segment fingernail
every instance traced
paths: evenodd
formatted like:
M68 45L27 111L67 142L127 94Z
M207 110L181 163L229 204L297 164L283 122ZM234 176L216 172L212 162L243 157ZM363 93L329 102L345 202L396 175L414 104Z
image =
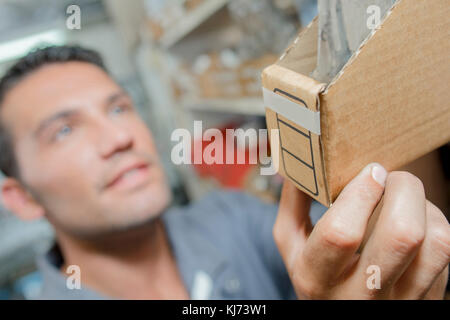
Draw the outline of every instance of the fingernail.
M385 184L387 176L387 171L379 164L375 163L372 167L371 171L372 177L375 181L383 187L385 187Z

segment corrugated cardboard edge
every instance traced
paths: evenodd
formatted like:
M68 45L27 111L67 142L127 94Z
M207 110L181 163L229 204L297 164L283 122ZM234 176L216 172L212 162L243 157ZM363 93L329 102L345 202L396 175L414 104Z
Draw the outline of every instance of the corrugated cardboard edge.
M279 164L279 173L293 181L298 188L325 205L330 206L330 197L326 183L321 142L320 136L304 129L302 127L270 109L270 106L266 106L266 119L269 130L274 129L280 130L280 137L278 142L280 159ZM320 110L319 94L324 90L325 84L320 83L310 78L278 65L273 65L268 67L263 71L262 80L264 88L282 96L287 99L299 105L299 108L304 107L316 112ZM297 145L303 145L300 152L304 157L293 151L293 148L287 148L286 144ZM271 141L272 146L277 142Z

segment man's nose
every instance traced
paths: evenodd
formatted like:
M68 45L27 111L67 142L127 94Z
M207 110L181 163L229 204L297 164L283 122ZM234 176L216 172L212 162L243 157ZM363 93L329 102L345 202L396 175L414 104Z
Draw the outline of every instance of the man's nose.
M101 138L99 140L99 148L100 154L102 158L108 158L116 154L116 153L125 151L131 149L133 145L133 138L131 134L127 128L106 120L101 122L101 129L99 133Z

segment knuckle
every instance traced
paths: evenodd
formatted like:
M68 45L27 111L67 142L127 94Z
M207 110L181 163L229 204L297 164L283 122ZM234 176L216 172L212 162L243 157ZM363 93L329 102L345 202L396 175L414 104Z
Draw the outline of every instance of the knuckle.
M391 226L391 235L392 243L394 250L406 253L410 252L420 247L423 242L425 238L425 231L423 227L414 223L405 221L402 219L397 219Z
M346 224L336 219L331 219L323 223L320 230L321 230L320 234L322 242L328 247L328 246L344 249L353 249L359 246L362 239L362 236L350 228L348 228Z
M323 296L322 292L323 292L317 284L312 281L307 279L305 276L301 276L298 272L293 275L293 282L295 283L298 290L300 292L308 299L319 299Z
M422 182L419 178L412 174L408 172L404 171L394 171L389 174L388 179L394 180L398 183L406 186L419 189L424 190L424 187Z
M438 207L428 200L426 200L426 209L432 216L440 218L441 220L445 220L446 221L445 215L443 213Z
M432 248L434 248L440 251L443 251L446 256L447 260L450 258L450 226L445 216L441 210L433 204L427 200L427 212L429 215L429 219L428 223L430 224L429 229L427 236L430 240Z
M339 200L345 203L352 203L356 200L360 202L367 203L371 203L379 201L382 193L381 191L382 187L377 184L374 189L374 184L366 183L366 181L361 181L363 182L358 181L358 183L354 183L346 186L339 196Z
M430 235L431 239L432 247L444 252L447 258L447 262L449 258L450 260L450 227L447 225L438 225L434 227L433 228Z

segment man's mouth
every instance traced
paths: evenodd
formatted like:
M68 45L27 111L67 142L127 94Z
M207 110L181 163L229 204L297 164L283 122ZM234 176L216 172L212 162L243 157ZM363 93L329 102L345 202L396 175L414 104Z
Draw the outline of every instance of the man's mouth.
M144 162L135 162L135 163L125 166L114 174L112 179L106 184L105 189L113 189L122 191L136 188L148 182L149 180L149 164Z

